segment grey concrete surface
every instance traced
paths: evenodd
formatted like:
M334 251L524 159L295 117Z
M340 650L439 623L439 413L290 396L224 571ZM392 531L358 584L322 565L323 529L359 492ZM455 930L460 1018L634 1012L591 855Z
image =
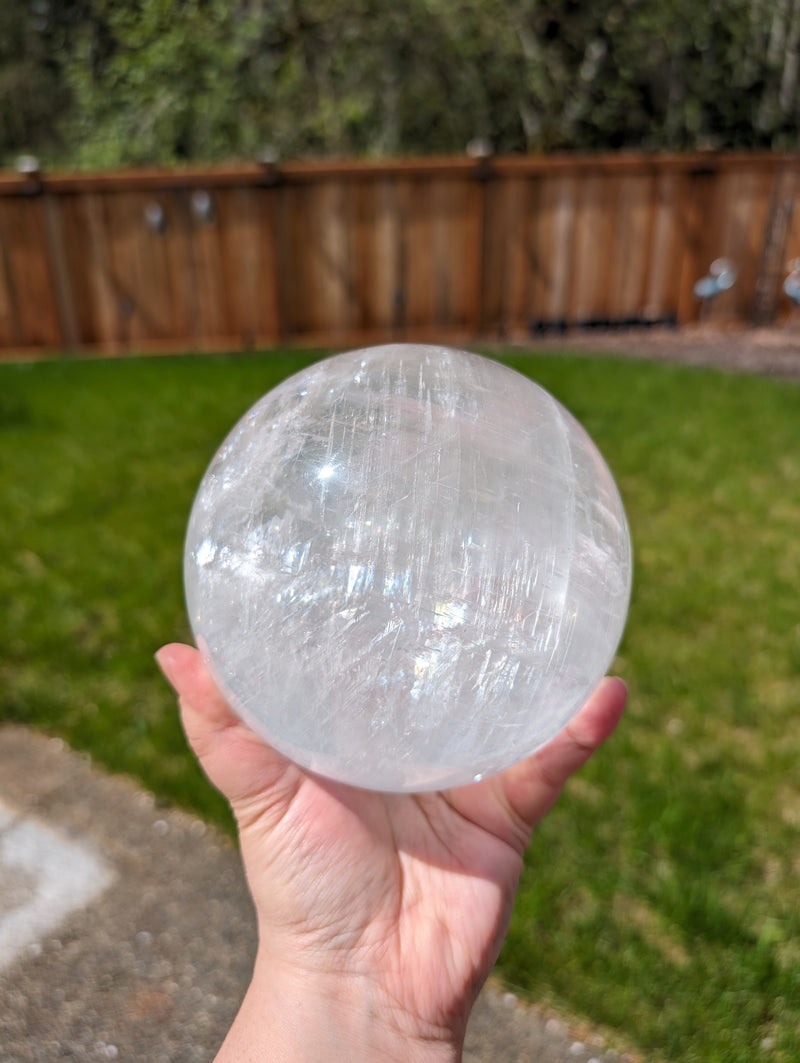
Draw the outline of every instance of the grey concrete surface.
M159 808L153 798L125 779L109 776L59 742L18 727L0 727L0 1063L29 1063L58 1060L187 1063L212 1060L236 1011L248 981L255 948L255 922L235 846L198 820L176 810ZM611 1063L636 1057L616 1054L595 1032L580 1030L525 1004L490 983L472 1014L464 1063Z

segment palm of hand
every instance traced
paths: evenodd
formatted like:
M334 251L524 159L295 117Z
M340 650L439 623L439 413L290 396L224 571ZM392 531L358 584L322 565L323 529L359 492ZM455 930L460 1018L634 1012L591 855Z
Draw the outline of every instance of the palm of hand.
M607 679L575 720L551 744L515 768L478 784L437 794L395 795L366 792L313 777L267 746L238 720L215 686L195 649L174 645L160 652L159 661L179 693L186 733L209 778L229 800L237 818L244 861L259 920L260 949L270 954L270 963L290 964L293 975L360 980L381 996L374 1006L394 1015L398 1027L426 1028L432 1036L465 1026L470 1007L497 954L505 932L527 842L535 824L555 801L565 781L612 731L625 705L624 685Z
M522 863L522 847L511 834L501 839L480 823L472 822L458 806L459 790L451 794L393 795L373 794L321 781L288 764L288 801L260 808L257 794L240 817L242 852L259 912L262 940L271 941L280 955L293 949L299 964L317 973L368 978L397 1012L440 1030L466 1018L471 1004L499 951Z

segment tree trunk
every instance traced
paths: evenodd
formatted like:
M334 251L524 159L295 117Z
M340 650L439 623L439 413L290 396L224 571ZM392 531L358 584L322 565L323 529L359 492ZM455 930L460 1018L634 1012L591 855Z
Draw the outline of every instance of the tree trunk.
M800 61L800 0L793 0L785 52L784 57L784 64L780 90L779 101L781 111L786 117L796 111L796 95L798 72L798 65Z

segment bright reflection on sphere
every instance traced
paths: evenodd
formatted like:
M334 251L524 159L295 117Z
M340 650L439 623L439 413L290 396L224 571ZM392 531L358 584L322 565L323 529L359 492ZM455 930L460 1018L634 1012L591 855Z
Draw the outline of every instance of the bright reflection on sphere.
M233 708L265 739L295 761L322 775L367 788L394 791L428 790L463 783L503 770L552 738L579 709L612 660L624 626L632 577L630 539L622 503L609 470L586 432L546 391L507 367L476 355L433 346L391 345L339 355L305 369L268 393L238 422L216 455L199 487L186 536L185 579L190 618L199 646Z

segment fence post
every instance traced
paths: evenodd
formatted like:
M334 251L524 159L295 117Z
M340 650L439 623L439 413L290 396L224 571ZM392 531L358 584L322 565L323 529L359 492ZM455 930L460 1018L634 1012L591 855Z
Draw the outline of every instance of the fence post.
M46 238L46 253L50 274L52 278L56 303L61 345L71 349L77 349L82 345L75 313L75 303L65 249L61 215L61 197L45 189L43 196L44 223Z
M489 186L495 175L492 166L490 150L476 155L476 165L474 171L474 178L477 183L476 225L477 235L475 252L476 260L473 267L475 304L472 317L472 328L475 336L482 336L485 328L485 293L487 281L488 255L487 210L487 200L489 196Z
M794 165L789 164L775 174L772 198L757 275L755 296L752 314L752 325L765 326L773 323L777 315L781 277L785 264L786 245L793 215L797 190L797 171Z
M679 293L677 311L677 322L681 325L698 320L699 308L693 291L694 285L714 255L711 249L716 247L716 215L714 209L714 199L719 173L718 165L712 164L692 167L684 177L685 184L681 214L683 242Z

